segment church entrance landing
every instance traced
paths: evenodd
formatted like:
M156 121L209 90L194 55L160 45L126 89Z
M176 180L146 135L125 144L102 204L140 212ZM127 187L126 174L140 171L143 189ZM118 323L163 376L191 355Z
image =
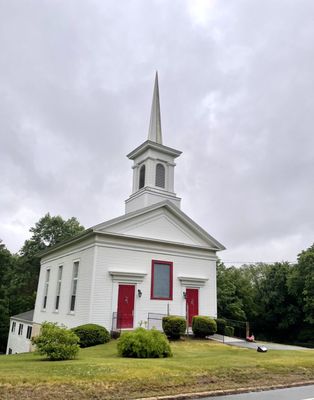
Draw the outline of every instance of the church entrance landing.
M134 310L135 285L129 285L119 284L118 294L117 327L119 329L133 328Z

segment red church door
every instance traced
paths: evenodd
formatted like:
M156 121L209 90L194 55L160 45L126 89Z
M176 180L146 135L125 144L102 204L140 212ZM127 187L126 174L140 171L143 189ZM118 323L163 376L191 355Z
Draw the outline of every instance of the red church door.
M197 289L191 289L187 288L186 291L186 299L187 313L189 326L193 325L192 324L192 320L193 316L198 315L198 306L199 294L199 290Z
M118 298L118 308L117 323L117 327L121 329L126 328L133 328L134 307L135 287L134 285L119 285Z

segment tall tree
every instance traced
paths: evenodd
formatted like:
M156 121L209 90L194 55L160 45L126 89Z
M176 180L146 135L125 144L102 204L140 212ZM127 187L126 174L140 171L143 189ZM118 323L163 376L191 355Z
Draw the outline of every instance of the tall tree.
M10 283L10 272L13 265L13 257L10 252L6 248L0 239L0 274L1 278L0 283L0 352L4 352L6 349L6 340L8 332L9 320L10 312L9 305L9 301L8 290Z
M300 312L295 298L289 293L288 286L289 277L293 270L294 266L286 262L265 264L263 266L262 272L256 285L255 302L257 305L257 316L253 321L256 328L269 339L279 339L282 341L292 340L296 333L296 328L300 320Z
M302 343L311 343L314 348L314 244L307 249L301 252L298 256L297 263L290 276L288 282L288 288L290 293L296 300L300 314L302 315L301 321L298 326L298 333L297 340Z
M26 240L20 252L22 256L36 256L37 253L48 247L70 238L80 233L85 229L78 221L75 217L65 220L60 216L52 216L48 213L38 221L35 226L30 228L30 232L32 233L32 237L28 240Z
M217 300L218 316L230 319L246 321L246 316L243 304L243 299L239 296L237 292L240 287L239 282L239 274L235 267L228 268L220 261L218 261L217 266Z

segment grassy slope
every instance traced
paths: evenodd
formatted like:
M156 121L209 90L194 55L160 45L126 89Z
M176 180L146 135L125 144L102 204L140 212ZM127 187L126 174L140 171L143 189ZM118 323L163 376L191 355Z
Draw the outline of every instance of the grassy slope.
M56 399L56 391L65 399L130 399L144 396L218 389L294 382L314 379L314 352L310 350L306 351L270 351L266 353L258 353L253 350L241 349L207 341L188 340L171 344L175 357L167 359L126 359L117 357L116 342L81 350L77 360L58 362L42 361L42 357L32 354L5 356L0 357L0 398L9 399L17 398L23 394L23 398L41 399Z

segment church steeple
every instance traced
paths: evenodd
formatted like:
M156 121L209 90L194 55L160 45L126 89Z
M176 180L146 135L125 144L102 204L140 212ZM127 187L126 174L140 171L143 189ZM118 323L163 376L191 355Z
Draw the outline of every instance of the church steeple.
M148 140L161 144L162 144L162 134L161 125L160 104L159 93L158 76L158 72L156 71L154 88L151 112L149 130L148 136Z
M156 72L148 136L148 140L143 143L126 156L134 161L133 170L133 186L132 193L126 201L126 213L166 200L168 200L180 208L181 199L177 197L174 191L174 175L175 159L180 156L181 152L172 148L162 145L162 139L159 92L158 77L158 73Z

